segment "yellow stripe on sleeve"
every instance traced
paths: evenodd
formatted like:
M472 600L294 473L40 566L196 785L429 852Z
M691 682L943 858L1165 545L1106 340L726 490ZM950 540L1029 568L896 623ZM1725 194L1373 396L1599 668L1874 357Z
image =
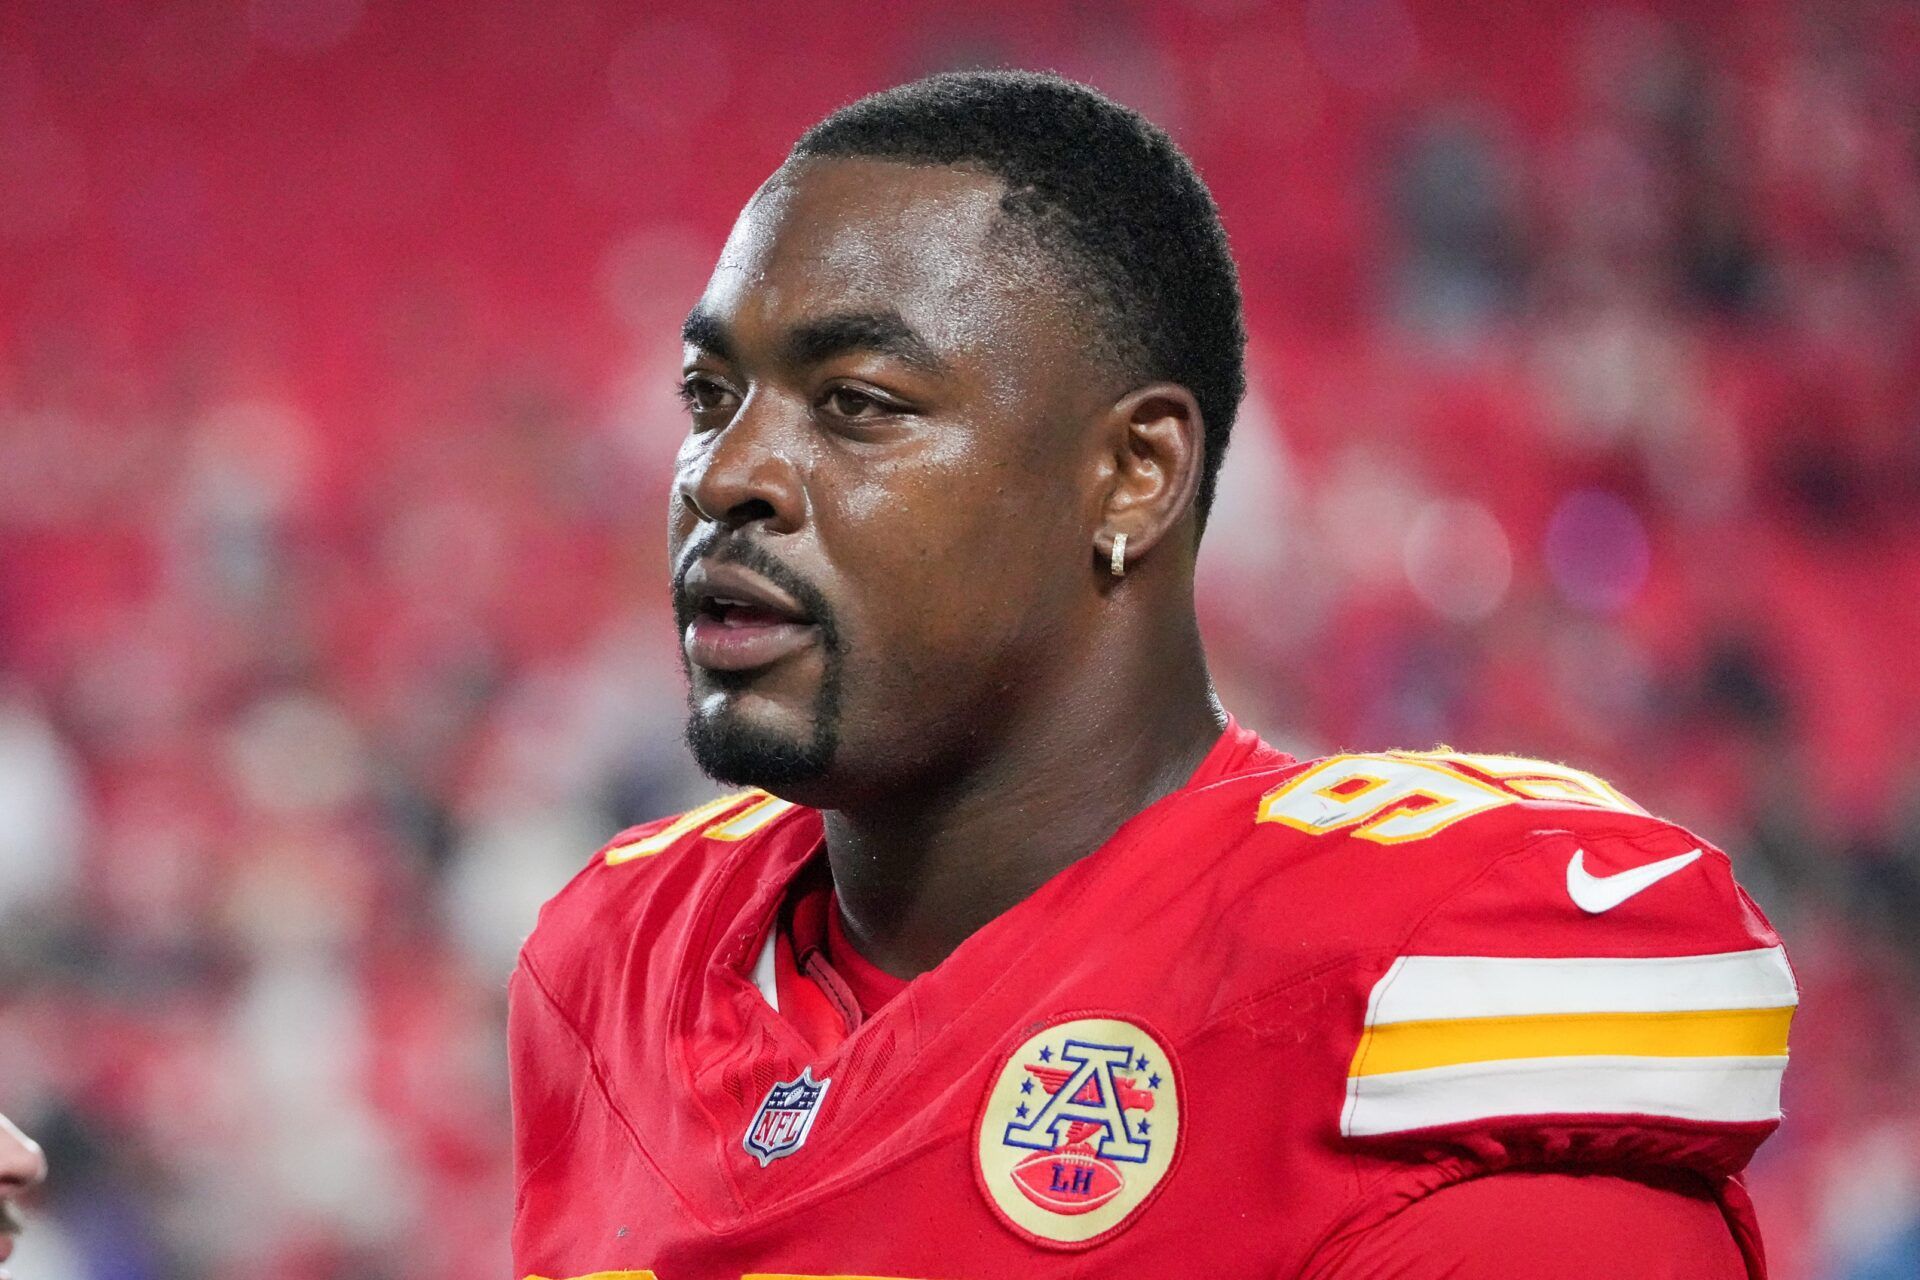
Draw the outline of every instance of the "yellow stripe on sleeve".
M1628 1056L1681 1058L1785 1055L1793 1006L1771 1008L1645 1013L1557 1014L1400 1022L1368 1028L1351 1062L1350 1078L1488 1061L1578 1056Z

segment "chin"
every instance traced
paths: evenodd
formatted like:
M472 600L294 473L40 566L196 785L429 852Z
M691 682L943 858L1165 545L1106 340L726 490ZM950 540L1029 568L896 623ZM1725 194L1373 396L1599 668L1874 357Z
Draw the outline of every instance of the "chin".
M811 729L780 728L761 723L735 706L693 708L687 724L686 740L697 765L708 775L721 783L759 788L792 799L791 792L822 780L830 769L835 751L835 737L829 724L817 719Z

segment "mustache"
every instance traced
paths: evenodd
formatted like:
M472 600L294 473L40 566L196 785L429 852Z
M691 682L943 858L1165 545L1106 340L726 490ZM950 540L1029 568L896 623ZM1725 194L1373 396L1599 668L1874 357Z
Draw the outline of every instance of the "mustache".
M698 604L687 588L686 580L693 566L703 560L736 564L760 576L789 594L819 629L824 646L831 652L838 649L838 634L832 607L824 595L814 584L780 560L760 544L738 534L722 534L689 547L682 555L672 579L673 608L677 629L683 632L698 612Z

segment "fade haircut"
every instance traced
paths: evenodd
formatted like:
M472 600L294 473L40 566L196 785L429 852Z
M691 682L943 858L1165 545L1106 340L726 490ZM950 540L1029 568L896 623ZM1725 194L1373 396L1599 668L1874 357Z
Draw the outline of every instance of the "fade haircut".
M1080 84L1052 74L1006 71L942 73L881 92L842 108L810 129L792 148L791 159L846 157L965 167L989 173L1006 184L1000 207L1060 268L1065 284L1083 294L1093 324L1086 336L1092 354L1135 385L1164 380L1183 385L1194 395L1204 419L1203 464L1196 504L1203 525L1244 387L1244 331L1238 277L1214 200L1189 161L1165 133L1135 112Z

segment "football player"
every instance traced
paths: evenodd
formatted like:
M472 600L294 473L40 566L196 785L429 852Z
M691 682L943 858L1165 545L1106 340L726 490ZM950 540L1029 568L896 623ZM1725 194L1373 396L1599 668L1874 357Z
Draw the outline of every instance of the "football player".
M13 1252L14 1240L21 1228L13 1207L13 1198L43 1181L46 1174L46 1163L40 1147L4 1115L0 1115L0 1264L4 1264ZM6 1280L10 1273L0 1265L0 1280Z
M1754 1216L1735 1176L1774 1126L1795 987L1774 932L1733 881L1727 856L1574 768L1502 756L1388 751L1297 763L1233 722L1215 700L1194 615L1194 565L1243 383L1243 331L1236 273L1210 193L1163 132L1085 87L1041 74L940 75L854 103L812 128L744 208L684 329L687 434L670 501L672 595L691 687L688 741L709 774L746 790L617 836L545 909L511 980L518 1276L557 1278L1206 1276L1727 1280L1764 1274ZM1285 583L1247 608L1287 610Z

